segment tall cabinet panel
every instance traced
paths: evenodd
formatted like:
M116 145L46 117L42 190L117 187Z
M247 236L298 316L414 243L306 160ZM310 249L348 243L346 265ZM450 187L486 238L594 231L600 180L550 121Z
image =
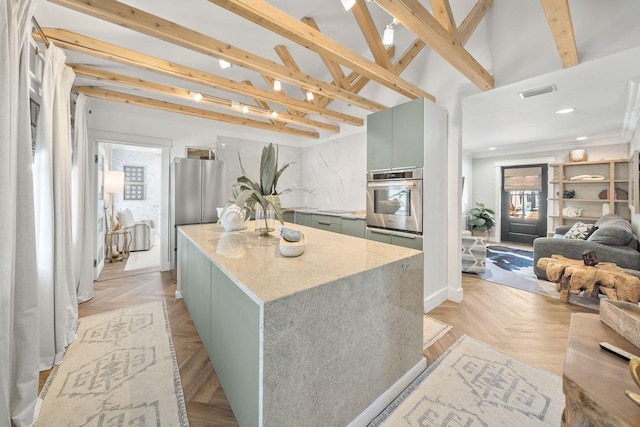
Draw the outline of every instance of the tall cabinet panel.
M387 109L382 111L374 113L368 116L367 123L367 142L368 146L367 153L367 170L387 169L391 167L391 163L393 144L393 109Z
M423 167L424 133L424 99L420 98L399 105L393 108L393 145L392 168L407 167Z

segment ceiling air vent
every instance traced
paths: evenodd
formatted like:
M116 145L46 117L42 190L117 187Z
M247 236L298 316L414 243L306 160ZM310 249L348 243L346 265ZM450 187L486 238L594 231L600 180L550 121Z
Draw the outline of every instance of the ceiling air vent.
M548 86L542 87L525 91L521 92L519 92L519 96L523 99L548 93L556 91L557 89L555 85L550 85Z

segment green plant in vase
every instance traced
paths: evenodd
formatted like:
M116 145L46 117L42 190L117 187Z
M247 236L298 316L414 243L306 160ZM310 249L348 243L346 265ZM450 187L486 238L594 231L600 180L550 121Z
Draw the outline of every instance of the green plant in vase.
M477 207L470 209L468 213L469 217L468 223L474 235L481 235L486 238L489 232L495 225L495 213L492 209L486 208L483 203L476 203Z
M287 189L277 192L277 185L279 178L290 163L285 164L278 169L278 152L271 142L267 147L263 147L260 165L260 177L258 181L250 177L243 167L240 155L238 155L241 169L243 175L237 178L233 184L233 195L237 206L246 208L256 213L256 230L261 235L266 235L275 229L273 215L269 215L270 208L280 223L285 224L280 203L280 195L293 190Z

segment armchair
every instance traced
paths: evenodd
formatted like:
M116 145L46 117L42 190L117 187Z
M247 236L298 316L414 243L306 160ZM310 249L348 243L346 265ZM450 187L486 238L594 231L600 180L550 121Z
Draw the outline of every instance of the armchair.
M135 221L132 212L128 209L124 209L118 213L118 218L122 229L131 232L131 240L130 251L145 251L151 249L155 242L156 236L156 225L154 220L145 220Z

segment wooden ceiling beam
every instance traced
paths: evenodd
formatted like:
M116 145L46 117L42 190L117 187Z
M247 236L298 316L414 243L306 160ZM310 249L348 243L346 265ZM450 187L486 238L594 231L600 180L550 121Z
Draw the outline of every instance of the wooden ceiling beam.
M458 30L458 41L464 46L467 42L485 15L486 11L493 5L493 0L479 0L477 2L459 27Z
M309 103L257 88L178 64L137 52L64 30L46 28L42 31L48 39L60 47L139 68L152 71L215 88L280 104L300 111L357 126L363 126L363 119L332 110L318 107ZM40 41L40 36L37 32L32 35Z
M579 62L577 47L569 7L568 0L541 0L541 3L556 44L558 52L560 56L563 67L566 68L577 65Z
M78 92L89 97L118 102L175 113L183 114L206 119L271 131L315 139L319 139L319 133L287 127L280 127L269 123L218 112L163 101L90 86L79 86Z
M345 81L345 75L339 64L335 62L328 57L322 54L319 54L322 60L337 85L348 90L348 85ZM318 26L314 19L309 17L303 17L301 21L318 31L320 31Z
M351 10L363 34L376 63L388 70L393 71L391 60L382 42L382 40L367 6L365 0L357 0Z
M416 39L405 51L401 56L395 65L396 73L400 74L415 58L424 47L425 45L424 40Z
M125 86L136 89L148 91L188 100L194 102L192 94L195 91L150 81L79 64L69 64L77 76L103 81ZM319 127L334 132L339 132L339 127L321 122L292 116L284 113L279 113L277 121L297 124L303 126L313 128ZM213 106L237 112L233 107L230 99L221 98L203 94L205 95L199 103ZM270 114L271 109L267 103L263 101L259 101L260 107L267 111L258 111L250 109L247 114L265 118L271 120Z
M316 93L325 95L374 112L385 109L385 106L303 73L299 72L293 72L288 68L275 62L243 50L170 21L117 1L113 0L48 0L54 3L139 32L209 56L225 60L231 63L262 73L266 74ZM297 21L301 25L305 25Z
M209 0L209 1L295 42L331 59L336 62L410 98L422 97L435 100L431 94L399 77L394 73L356 53L346 48L339 43L268 3L264 0Z
M281 60L285 66L295 71L300 71L300 68L288 49L282 45L277 45L274 49ZM299 88L304 97L305 92L304 88ZM273 87L273 85L270 86Z
M440 24L456 39L458 39L458 30L451 10L449 0L430 0L433 15Z
M472 82L483 90L491 90L494 86L494 79L452 35L444 28L438 22L418 0L376 0L376 3L394 17L423 41Z

